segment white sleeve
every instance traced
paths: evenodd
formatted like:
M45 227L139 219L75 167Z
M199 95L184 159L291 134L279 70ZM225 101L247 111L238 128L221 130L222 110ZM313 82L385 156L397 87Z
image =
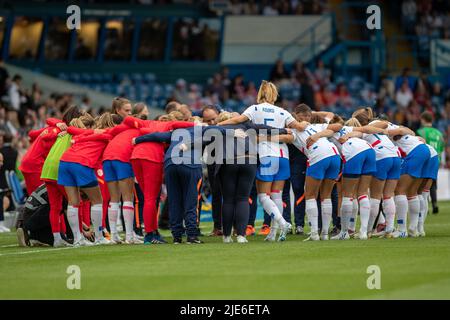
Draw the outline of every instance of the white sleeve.
M294 130L293 128L292 133L294 137L294 140L292 144L298 149L303 152L303 147L301 141L299 137L299 134L295 128Z
M251 106L249 107L241 114L244 115L251 121L255 120L254 119L255 106Z
M340 139L342 135L341 136L341 132L337 132L333 134L332 138L337 139L335 140L339 140Z
M400 128L400 126L393 124L389 122L388 125L388 129L396 129Z
M285 125L286 127L290 125L291 123L295 121L295 119L290 112L287 112L287 114L285 120Z
M321 132L322 131L323 131L327 129L329 125L328 123L324 123L322 124L317 124L317 125Z

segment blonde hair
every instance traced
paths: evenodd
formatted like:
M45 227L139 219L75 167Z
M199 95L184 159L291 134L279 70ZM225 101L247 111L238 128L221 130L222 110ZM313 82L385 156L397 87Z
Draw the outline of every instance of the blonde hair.
M94 119L89 113L83 112L83 113L80 117L72 119L69 124L69 126L71 126L84 129L92 127L95 124Z
M216 120L217 123L219 123L227 120L232 118L233 117L232 113L225 111L223 112L221 112L218 116Z
M263 80L259 89L257 97L257 103L262 103L266 102L267 103L274 104L278 97L278 91L275 85L271 82L269 82L265 80Z
M165 121L170 121L172 120L170 116L168 114L164 114L158 117L158 121L162 121L167 122Z
M361 127L361 123L359 122L357 118L351 118L345 122L346 127L347 126L354 127Z
M70 121L69 126L75 127L77 128L86 129L86 127L80 118L75 118Z
M115 125L114 119L111 113L107 112L105 112L105 113L95 119L94 129L104 129L114 127Z
M188 121L191 122L196 122L201 123L203 121L201 117L197 116L193 116L191 117L190 117Z
M169 120L173 120L182 121L185 119L185 115L182 113L178 111L173 111L168 114Z

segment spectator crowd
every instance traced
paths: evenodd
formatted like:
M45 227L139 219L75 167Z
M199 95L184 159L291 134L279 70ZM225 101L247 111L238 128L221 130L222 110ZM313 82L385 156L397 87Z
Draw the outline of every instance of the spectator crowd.
M290 111L301 101L317 110L326 110L349 116L358 108L362 106L372 106L376 112L391 121L416 130L421 126L420 115L424 110L432 113L434 118L434 126L444 133L448 142L450 111L450 88L446 85L422 72L417 76L411 74L411 69L405 68L399 77L394 77L382 75L378 86L372 84L357 76L348 79L333 75L332 70L326 67L322 61L318 61L314 69L310 69L300 61L296 61L291 68L286 67L282 60L275 62L268 79L276 84L279 89L280 95L278 105ZM224 66L221 71L213 75L203 87L197 84L187 84L185 80L179 79L169 100L179 101L190 106L194 110L200 110L205 105L220 105L224 110L240 112L250 105L255 104L257 92L256 87L260 84L245 80L244 75L239 73L230 77L230 70Z
M450 2L446 0L435 0L431 1L427 0L404 0L401 5L401 22L403 30L410 36L413 36L412 41L417 48L421 63L425 64L429 61L430 43L430 39L450 39Z

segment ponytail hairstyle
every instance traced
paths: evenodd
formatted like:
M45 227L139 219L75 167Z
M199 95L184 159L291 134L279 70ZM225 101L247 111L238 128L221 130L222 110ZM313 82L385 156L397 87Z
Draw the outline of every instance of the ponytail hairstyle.
M95 123L93 128L96 129L104 129L113 127L116 125L112 114L108 112L106 112L96 118L95 119Z
M361 108L357 110L353 113L352 117L356 118L360 123L362 125L368 125L374 118L374 113L372 109L373 108L367 107L363 108Z
M361 127L361 124L356 117L352 117L354 118L351 118L345 122L346 127L347 126L354 127Z
M265 80L263 80L260 86L257 97L257 103L264 103L274 104L276 101L278 97L278 91L275 85L271 82L269 82Z

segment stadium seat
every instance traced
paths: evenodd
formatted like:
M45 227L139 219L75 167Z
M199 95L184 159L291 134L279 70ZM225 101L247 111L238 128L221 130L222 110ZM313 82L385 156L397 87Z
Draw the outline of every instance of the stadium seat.
M142 74L138 73L132 73L130 76L130 78L134 85L135 84L140 84L143 80Z
M69 79L69 75L65 73L62 72L58 74L58 78L62 80L68 81Z
M95 83L101 84L104 80L103 76L99 73L93 73L92 76L91 81Z
M152 73L145 73L143 76L143 78L144 82L148 83L152 83L156 81L156 76Z
M90 83L92 81L92 77L91 74L87 73L82 73L80 77L80 81L84 84L85 83Z
M22 206L25 202L26 198L23 189L15 171L11 170L10 171L6 171L5 174L6 180L9 187L12 191L12 199L16 208L18 208Z
M80 74L76 73L71 73L69 77L70 81L77 83L81 82L80 81Z

